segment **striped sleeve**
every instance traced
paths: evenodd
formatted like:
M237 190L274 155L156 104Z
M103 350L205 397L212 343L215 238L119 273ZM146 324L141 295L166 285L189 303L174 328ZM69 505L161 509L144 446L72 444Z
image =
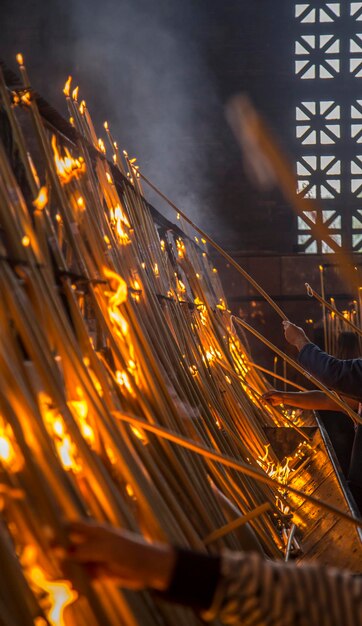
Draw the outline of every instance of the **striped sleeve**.
M267 561L255 554L237 555L225 553L222 558L220 580L210 609L201 615L207 622L219 617L224 625L241 626L362 626L362 578L347 573L313 564L304 565L299 567L294 564L289 564Z

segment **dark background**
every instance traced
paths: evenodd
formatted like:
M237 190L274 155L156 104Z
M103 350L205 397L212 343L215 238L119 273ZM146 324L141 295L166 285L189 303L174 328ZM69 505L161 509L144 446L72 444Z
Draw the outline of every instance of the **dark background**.
M23 1L1 0L1 29L0 58L15 69L15 54L20 51L24 54L33 85L47 99L66 115L66 109L62 89L69 73L80 86L80 98L85 98L100 135L103 121L108 120L120 146L137 157L144 172L227 249L259 253L267 251L289 254L295 250L295 216L277 192L263 192L255 188L245 175L239 149L225 119L225 105L232 95L246 91L280 138L281 143L287 151L292 149L294 117L293 98L294 44L293 37L294 3L289 0L124 0L87 1L33 0Z

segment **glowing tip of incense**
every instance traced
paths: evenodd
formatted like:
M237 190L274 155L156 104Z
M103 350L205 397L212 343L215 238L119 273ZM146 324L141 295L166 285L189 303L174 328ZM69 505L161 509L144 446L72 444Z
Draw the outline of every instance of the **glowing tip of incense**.
M125 157L128 157L128 154L126 150L123 150L123 153Z
M109 126L107 121L105 121L103 125L106 130L108 130Z
M70 88L72 80L72 76L69 75L67 80L64 86L63 91L64 95L67 97L69 97L70 93Z
M30 238L26 235L24 235L21 240L22 244L24 247L28 247L30 244Z
M137 158L132 158L131 160L130 158L130 163L133 165L135 162L136 164Z
M72 97L74 101L77 101L78 99L79 86L77 86L72 92Z
M24 59L22 54L20 53L19 52L16 56L16 60L19 65L22 66L24 65Z
M323 265L319 265L319 270L322 271L323 271L324 267L323 269Z

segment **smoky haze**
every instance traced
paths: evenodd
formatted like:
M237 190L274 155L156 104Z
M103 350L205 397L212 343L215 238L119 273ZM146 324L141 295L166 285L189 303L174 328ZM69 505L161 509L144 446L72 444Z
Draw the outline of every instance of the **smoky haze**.
M144 173L221 244L229 250L259 251L292 250L294 227L288 209L279 196L267 191L262 195L244 176L240 150L225 119L225 105L234 94L248 92L256 106L274 125L277 132L283 131L286 143L293 140L294 83L290 82L292 67L293 31L289 28L293 15L291 0L134 0L0 0L0 57L15 70L15 54L20 51L24 53L33 86L59 110L67 115L62 89L69 73L80 86L80 94L86 101L99 135L104 135L103 123L106 119L119 146L137 158ZM158 199L148 193L145 187L146 196L171 219L176 217ZM280 219L284 220L283 228L278 227Z
M210 137L215 118L223 111L217 96L213 77L203 56L198 34L203 21L202 3L188 1L184 2L137 0L95 0L64 2L34 2L12 3L2 0L3 30L26 35L17 41L13 34L8 43L12 55L21 50L25 54L28 67L35 87L65 114L65 105L60 93L68 73L72 74L74 83L80 85L80 97L85 99L100 136L104 133L102 125L106 119L120 146L136 157L144 173L194 219L204 227L216 232L221 223L213 202L212 165L214 145ZM170 219L175 220L174 212L163 205L161 209ZM160 200L147 193L153 203L160 208Z
M208 154L207 129L210 122L210 107L214 107L217 101L211 80L192 32L193 19L187 21L191 28L180 28L181 13L167 10L168 3L156 2L92 2L73 2L72 23L75 32L74 53L83 74L91 76L93 83L97 83L97 100L105 100L101 104L102 111L108 109L109 122L123 147L132 155L136 155L144 172L169 195L196 218L205 223L210 192L207 171ZM194 6L193 17L197 23L197 11ZM182 7L187 10L187 3Z

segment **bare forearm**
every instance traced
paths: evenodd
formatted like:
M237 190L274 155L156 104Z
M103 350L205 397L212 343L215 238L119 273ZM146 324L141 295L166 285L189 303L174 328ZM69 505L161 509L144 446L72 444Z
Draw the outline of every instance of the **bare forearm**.
M296 407L297 408L314 410L335 410L333 409L339 410L338 405L321 391L313 390L314 391L300 392L281 392L281 399L284 405Z
M281 392L283 404L303 409L318 410L329 410L342 411L339 405L321 391L315 390L304 392ZM358 402L350 398L344 397L343 399L352 409L357 409Z

